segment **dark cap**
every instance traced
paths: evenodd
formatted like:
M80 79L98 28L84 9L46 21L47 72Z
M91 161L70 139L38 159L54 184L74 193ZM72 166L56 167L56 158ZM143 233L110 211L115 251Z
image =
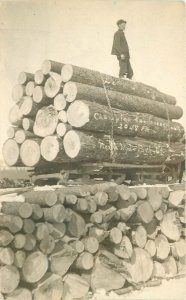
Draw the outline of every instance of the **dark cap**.
M125 20L121 19L119 20L118 20L116 24L119 25L123 23L127 23Z

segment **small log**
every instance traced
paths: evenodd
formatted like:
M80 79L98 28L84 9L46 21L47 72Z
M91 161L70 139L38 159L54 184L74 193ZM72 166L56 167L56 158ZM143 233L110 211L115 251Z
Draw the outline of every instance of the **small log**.
M120 258L127 259L131 258L132 257L133 249L132 245L129 238L127 236L123 236L121 242L117 245L115 245L113 249L113 253Z
M53 228L53 232L52 230L51 235L55 240L58 239L62 238L65 235L66 231L66 227L65 223L54 223L52 224Z
M65 207L61 204L57 204L49 208L43 208L44 219L49 222L51 222L62 223L65 219Z
M167 239L163 234L159 234L155 239L156 253L156 255L157 259L161 260L165 260L168 256L170 251L170 246Z
M105 192L97 192L94 196L94 200L98 206L103 206L107 204L108 200L108 194Z
M21 145L20 150L20 154L21 160L24 165L29 167L33 167L42 163L40 148L41 139L37 138L33 138L35 139L28 139L24 141Z
M32 204L32 219L36 221L41 219L43 216L43 211L39 204Z
M50 235L48 235L48 236L41 240L39 247L42 252L47 255L51 253L52 253L53 249L54 251L55 246L55 242L54 238Z
M48 98L46 94L43 86L37 86L34 88L33 95L33 100L34 102L39 104L42 105L47 105L52 104L52 102L50 98Z
M33 94L34 89L36 85L34 81L29 81L26 85L26 95L31 97Z
M14 237L9 231L5 230L1 229L3 230L0 230L0 247L3 247L1 246L5 247L7 246L13 241Z
M130 195L130 190L127 186L123 185L118 185L116 188L116 190L119 195L119 199L123 201L125 201L129 200L131 193Z
M104 193L106 192L108 196L108 202L113 203L111 202L115 202L117 201L119 197L118 192L117 192L115 187L109 187Z
M79 256L76 260L74 266L76 269L83 270L87 270L85 271L92 269L94 264L94 258L92 254L88 252L84 252L79 255Z
M130 286L128 287L116 290L115 293L119 295L123 295L131 292L135 289L134 288L133 286Z
M177 241L179 240L181 235L180 222L178 218L178 213L175 211L170 211L165 214L161 222L160 223L160 227L162 232L166 237L172 241Z
M119 209L118 211L120 214L120 220L124 221L124 222L128 221L131 217L136 211L136 207L137 209L136 205L131 205L125 208Z
M94 202L94 197L90 196L86 196L85 199L86 197L87 205L88 205L87 212L93 214L95 211L96 213L97 207L97 205L95 201Z
M11 233L15 233L19 232L22 228L23 226L23 222L21 218L17 216L9 215L0 215L0 227L4 228L8 228L11 232Z
M133 191L130 190L130 196L128 200L129 203L131 204L135 204L136 203L138 198L137 194Z
M23 117L23 115L21 111L19 106L18 105L14 105L10 110L8 114L8 119L11 124L15 126L21 126Z
M64 97L63 93L60 93L55 96L53 104L55 109L58 111L64 110L65 109L67 104L66 102L65 95Z
M103 263L97 258L91 275L91 288L94 292L99 289L104 289L107 291L115 290L119 289L123 287L125 283L125 279L121 274L110 267Z
M45 75L41 69L40 69L36 71L34 75L34 79L36 84L39 85L43 85L46 81L48 79L49 75Z
M71 266L74 262L77 257L77 253L72 247L65 245L67 246L62 245L62 249L63 250L52 253L51 258L51 272L57 274L61 276L64 276L67 272Z
M96 237L94 237L88 236L90 237L83 238L81 241L83 242L85 250L86 251L92 254L94 254L98 251L99 247L99 243Z
M161 207L162 201L163 200L162 196L159 192L157 188L150 187L148 190L147 197L147 199L152 207L154 211L156 211Z
M136 193L138 199L142 200L146 199L147 195L147 189L141 186L139 187L131 187L131 190Z
M42 206L52 206L56 204L57 200L57 196L55 192L51 190L45 190L41 191L29 191L23 194L24 197L26 202L33 204L38 204Z
M159 221L161 221L162 220L164 215L161 209L160 209L156 211L154 215L155 215L155 218Z
M148 241L147 239L147 241L144 248L150 255L152 257L154 257L156 253L156 246L154 241L149 239Z
M169 187L165 186L161 187L158 188L158 189L161 194L163 199L168 199L170 192L170 191Z
M57 194L57 198L59 203L64 204L65 202L65 195L61 193L55 193Z
M15 252L14 259L14 264L17 268L22 269L23 266L26 259L26 255L25 251L21 250L19 250Z
M17 102L16 103L20 101L22 97L26 95L26 93L25 86L21 84L17 84L13 87L12 92L12 97L13 101Z
M73 299L77 299L77 294L79 299L83 299L87 297L90 286L88 282L80 276L76 274L69 273L66 277L64 281L64 285L63 300Z
M160 205L160 209L161 209L163 214L165 214L167 210L168 207L166 203L162 202L161 207Z
M103 215L101 211L99 210L97 211L90 216L90 222L94 224L99 224L103 222Z
M153 219L150 223L146 224L144 224L147 234L147 235L149 239L153 239L153 241L156 237L160 228L159 228L157 219Z
M48 299L53 300L61 300L63 297L63 283L62 279L59 275L50 273L46 273L46 274L39 283L37 288L33 291L34 300L44 300Z
M66 211L65 222L68 222L66 223L70 222L71 218L72 218L73 210L69 208L66 208Z
M152 278L165 278L165 269L162 264L162 263L155 261L154 260L153 269Z
M74 249L76 249L74 250L78 253L82 253L84 251L85 247L83 242L79 240L74 240L76 241L70 242L70 246Z
M86 198L78 198L77 202L74 207L75 207L75 211L76 210L79 212L86 212L88 208L88 204Z
M29 218L32 214L32 208L30 204L29 203L15 202L2 202L2 206L1 210L4 214L17 215L23 218Z
M67 121L67 115L66 111L62 110L60 112L59 110L58 117L59 121L64 122L62 123L67 123L68 119Z
M15 137L15 141L19 144L22 144L26 139L33 138L34 136L34 134L32 132L23 130L24 129L20 129L16 131L15 135L14 139Z
M50 73L51 72L55 72L61 74L62 66L65 64L62 64L62 63L50 60L46 60L42 63L42 67L41 68L44 75L46 75Z
M20 249L24 248L25 242L26 244L26 239L25 235L21 234L15 234L13 243L12 244L16 249Z
M61 138L57 136L53 135L48 135L50 136L47 136L42 140L40 148L42 157L47 161L50 161L60 163L64 161L64 160L67 161L69 160L64 150L63 144Z
M99 87L103 87L103 81L105 84L107 89L110 90L118 91L122 93L135 95L162 102L170 103L171 104L175 104L176 102L175 98L171 96L164 94L160 92L156 89L138 82L128 82L127 80L123 81L123 79L119 79L115 77L105 74L100 74L100 72L72 65L67 64L59 66L62 67L61 72L62 80L63 82L72 81L78 82Z
M114 206L106 205L104 208L103 206L101 210L100 208L101 214L102 212L102 217L103 223L106 223L110 221L114 218L116 212L116 208Z
M169 196L168 201L169 201L169 205L173 207L178 207L181 203L182 205L182 203L184 199L185 191L178 190L176 191L172 191Z
M75 83L74 82L70 82L70 81L66 83L65 84L63 88L63 93L66 100L66 101L71 103L72 102L76 99L77 95L77 87Z
M27 118L23 118L22 122L22 126L25 131L32 131L33 130L34 122L32 119Z
M141 202L139 206L137 208L137 216L142 222L146 224L151 222L153 220L154 214L153 210L149 202L144 201L142 202Z
M145 282L149 280L151 277L153 270L153 262L149 254L146 250L139 248L135 248L133 251L133 253L131 258L130 263L125 262L125 264L129 273L131 278L129 280L130 282L135 283Z
M147 233L145 229L142 225L139 225L134 231L133 230L131 234L132 236L132 243L136 246L140 248L144 248L146 244L147 240Z
M43 223L39 223L38 225L37 223L36 236L37 240L39 240L39 241L45 238L50 234L49 227L48 228L47 224Z
M120 221L117 225L117 229L118 227L121 231L123 235L126 235L127 231L128 233L129 227L125 224L127 223L121 222Z
M83 235L85 228L85 222L83 218L81 216L74 212L72 212L71 218L67 226L69 233L73 236L77 237L81 237Z
M172 255L176 258L180 258L185 256L186 254L186 242L185 240L181 238L182 239L178 239L180 240L176 242L171 245L171 249Z
M34 75L32 73L24 72L20 72L18 78L18 83L21 85L25 85L30 81L34 79Z
M32 292L28 289L27 288L23 288L21 287L22 288L18 288L12 292L7 295L6 300L32 300Z
M12 265L14 261L14 254L13 250L9 247L0 247L0 265Z
M31 251L35 248L36 244L36 239L35 235L31 234L27 234L25 235L26 241L24 246L24 250L29 251Z
M109 239L113 244L120 244L122 239L122 233L119 228L115 227L114 227L110 230Z
M8 294L14 291L17 287L20 281L20 276L18 271L16 267L11 265L12 266L4 266L0 268L0 292L4 294Z
M2 150L2 152L5 163L9 166L19 165L20 163L20 153L19 146L16 142L16 141L12 139L7 139L3 145Z
M98 240L99 243L103 242L109 235L109 231L106 231L100 228L98 228L94 226L92 226L91 228L90 226L89 232L89 236L94 237Z
M22 99L22 104L20 106L20 110L23 115L28 117L35 118L36 115L39 109L39 108L38 104L33 101L32 97L28 96L24 96Z
M165 272L168 277L175 276L177 273L177 265L175 260L174 257L170 256L163 262L163 266L165 270Z
M17 130L19 130L19 128L17 127L9 126L6 133L7 133L8 140L9 139L13 139Z
M29 283L33 283L37 282L43 277L46 272L48 268L48 260L46 256L41 252L40 251L36 251L29 255L26 259L22 269L23 276L25 281Z
M57 126L56 131L57 135L61 137L63 137L68 131L72 129L72 126L68 124L63 123L59 123Z
M46 81L44 87L45 92L48 98L54 98L58 93L62 92L63 85L61 76L58 74L54 72L52 72Z
M57 112L52 105L48 105L50 106L45 106L40 109L37 113L35 120L34 126L33 128L34 134L38 136L43 137L54 134L55 131L57 126L58 120L58 114Z

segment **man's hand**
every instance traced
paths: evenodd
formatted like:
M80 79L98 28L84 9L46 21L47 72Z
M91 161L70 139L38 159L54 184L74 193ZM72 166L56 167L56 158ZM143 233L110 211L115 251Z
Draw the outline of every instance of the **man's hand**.
M123 54L121 54L121 59L124 60L125 60L125 55Z

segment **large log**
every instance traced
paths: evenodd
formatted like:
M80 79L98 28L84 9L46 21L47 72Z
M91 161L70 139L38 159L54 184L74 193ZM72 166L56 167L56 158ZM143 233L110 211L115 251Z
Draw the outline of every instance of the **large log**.
M29 289L25 288L17 288L17 289L7 295L6 300L32 300L32 293Z
M41 147L40 148L42 157L47 161L51 161L53 162L58 161L56 162L63 161L69 161L69 159L64 150L63 143L61 139L57 136L53 135L49 135L44 138L41 143Z
M80 275L76 274L69 273L66 277L64 281L64 285L63 300L67 300L76 299L77 297L80 299L85 299L87 298L83 298L88 296L88 292L90 287L89 283L83 278Z
M7 139L3 145L2 150L3 157L5 162L8 166L21 165L22 165L20 158L20 151L19 146L15 140L13 139Z
M110 90L107 90L107 94L111 102L111 106L118 109L125 110L133 112L138 112L151 114L161 118L178 119L182 117L183 111L181 107L163 103L159 102L152 101L146 98L119 92ZM76 99L81 99L85 100L86 99L90 101L94 101L97 103L108 106L108 104L105 93L103 87L97 87L90 85L80 83L76 82L67 82L63 88L63 93L70 103Z
M39 251L35 251L37 252L34 252L27 257L23 266L22 271L24 280L29 283L34 283L38 281L43 277L46 272L48 268L48 260L46 256L41 252Z
M20 150L20 155L22 163L26 166L31 167L41 164L43 162L41 156L40 147L41 139L39 138L35 138L33 139L28 139L24 141L21 145Z
M68 121L72 126L77 128L81 128L81 130L86 130L98 132L110 133L113 125L113 133L116 134L126 136L137 136L149 139L168 140L168 133L171 140L172 141L180 140L184 133L184 130L182 125L176 122L171 122L167 120L162 119L149 114L142 113L136 112L134 113L123 110L111 109L107 106L100 105L94 102L83 101L81 100L77 100L68 107L67 113L67 117Z
M162 232L169 240L173 241L177 241L180 239L181 233L180 222L178 217L178 213L175 211L168 211L164 216L161 222L160 223L160 227Z
M166 161L167 157L169 162L169 163L173 163L180 162L184 159L184 148L181 143L177 143L171 144L169 148L167 148L167 144L162 142L155 142L134 138L125 138L120 136L114 137L114 144L109 137L101 135L98 137L92 134L73 130L69 130L65 136L63 141L65 153L74 161L114 161L118 163L126 163L141 164L145 163L150 164L160 164ZM59 151L60 158L63 155ZM58 162L62 162L61 158L59 160ZM57 158L55 160L57 163Z
M34 300L44 300L48 299L53 300L61 300L63 296L63 284L62 279L59 275L50 273L46 273L46 274L42 280L38 283L38 287L34 290L33 289L33 294Z
M12 292L16 289L18 285L20 280L20 276L18 271L16 267L14 266L4 266L0 268L0 293L7 294Z
M58 114L57 112L51 104L50 106L42 107L38 112L36 116L34 125L33 130L35 135L37 135L41 137L44 137L50 135L54 133L56 129L58 121Z
M66 82L70 80L95 86L103 87L103 82L108 90L118 91L129 94L136 95L142 97L149 98L157 101L164 102L172 104L176 104L176 99L173 97L162 93L153 87L148 86L138 82L129 81L117 78L109 75L103 74L97 71L70 65L64 65L61 70L62 82Z

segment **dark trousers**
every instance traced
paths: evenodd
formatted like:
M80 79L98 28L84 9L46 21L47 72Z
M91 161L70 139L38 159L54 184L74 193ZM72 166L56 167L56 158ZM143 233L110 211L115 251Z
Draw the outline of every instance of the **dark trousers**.
M120 70L119 71L119 77L123 77L122 76L126 75L127 78L132 79L133 75L133 71L131 66L130 61L129 59L122 60L121 58L118 58Z

